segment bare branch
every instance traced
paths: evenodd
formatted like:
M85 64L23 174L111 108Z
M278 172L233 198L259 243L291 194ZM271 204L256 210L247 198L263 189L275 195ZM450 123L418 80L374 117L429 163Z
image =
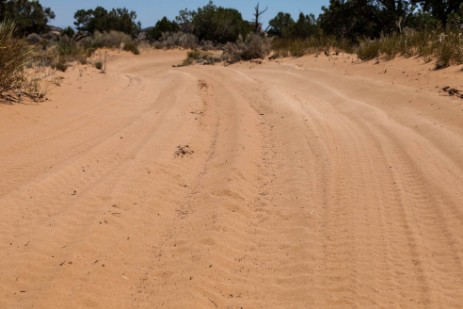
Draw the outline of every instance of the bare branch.
M262 27L260 20L261 16L268 10L268 7L262 10L260 8L260 3L257 3L256 8L255 6L253 15L255 18L254 17L254 22L255 32L258 33L262 31Z

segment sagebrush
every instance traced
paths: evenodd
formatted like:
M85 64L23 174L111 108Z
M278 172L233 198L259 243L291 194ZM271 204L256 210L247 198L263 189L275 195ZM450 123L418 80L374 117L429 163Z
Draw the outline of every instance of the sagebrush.
M245 40L239 40L235 43L229 42L224 47L224 60L229 63L233 63L244 60L245 61L255 59L263 59L269 54L271 49L271 45L269 39L268 39L256 34L249 34Z

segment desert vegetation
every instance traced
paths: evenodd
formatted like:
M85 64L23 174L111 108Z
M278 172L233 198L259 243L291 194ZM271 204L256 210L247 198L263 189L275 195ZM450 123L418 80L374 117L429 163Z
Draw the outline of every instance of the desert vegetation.
M255 20L245 21L237 11L216 6L212 2L196 10L182 10L174 20L170 20L165 17L148 30L148 37L156 48L220 49L224 51L223 58L226 62L263 58L271 54L272 59L287 56L297 57L310 53L319 53L344 52L357 54L360 60L367 60L378 58L392 59L396 56L410 57L417 56L421 57L426 61L436 60L436 69L462 63L461 30L463 19L463 9L461 1L444 2L440 1L398 0L365 1L353 0L344 1L331 0L318 17L312 14L300 13L296 20L287 12L280 12L268 22L268 26L264 29L261 19L266 10L260 8L258 3L255 9Z
M0 91L1 99L12 102L27 98L38 101L44 98L45 92L40 87L40 77L32 77L26 70L32 68L49 67L58 71L65 71L74 63L87 64L89 57L99 48L121 49L137 55L140 53L136 37L140 31L140 24L135 22L136 14L124 8L120 8L107 11L102 7L98 7L93 10L78 10L75 14L75 28L69 27L62 29L50 26L49 23L55 16L54 12L49 8L42 7L39 1L22 0L18 1L1 0L0 5ZM96 62L94 67L100 67Z
M301 14L298 20L294 21L289 14L280 13L270 21L270 28L268 32L273 34L276 38L273 42L274 57L285 56L300 56L307 53L338 52L356 53L361 60L368 60L382 57L386 59L391 59L398 55L406 57L418 56L427 61L436 60L436 69L463 63L461 39L462 34L461 29L463 18L463 1L405 1L361 1L355 0L347 1L331 0L329 5L322 8L322 13L317 19L313 16Z
M16 35L23 36L33 33L44 34L50 31L49 21L55 18L55 14L51 8L43 7L39 1L21 0L17 0L13 1L9 0L0 0L0 21L9 20L13 20L16 25Z
M22 97L27 97L34 100L39 100L42 96L39 90L37 81L29 79L25 73L24 75L24 69L27 65L30 54L30 51L24 42L16 37L15 38L16 24L11 21L0 21L0 99L7 99L10 101L20 101Z
M298 57L310 53L355 53L360 60L391 59L397 56L409 57L416 56L421 57L426 61L435 61L436 70L450 65L463 63L462 31L463 19L463 1L403 0L361 0L331 0L318 17L313 14L301 12L295 20L289 13L279 12L264 26L262 17L268 10L256 5L252 20L245 20L239 10L215 5L212 1L196 9L182 9L174 19L164 17L153 23L153 27L143 28L137 20L137 13L124 8L107 9L103 7L77 10L74 15L74 26L61 29L48 25L56 16L51 8L43 7L39 1L22 0L18 1L0 0L0 20L2 24L2 42L5 46L1 49L2 85L3 92L18 88L24 82L23 67L36 65L45 66L64 71L73 63L86 64L89 57L99 48L122 49L136 54L140 54L139 43L145 40L145 46L161 49L179 48L192 50L182 65L195 63L210 64L218 62L230 63L268 57L272 59L289 56ZM206 51L221 51L221 56ZM9 60L12 54L15 61Z

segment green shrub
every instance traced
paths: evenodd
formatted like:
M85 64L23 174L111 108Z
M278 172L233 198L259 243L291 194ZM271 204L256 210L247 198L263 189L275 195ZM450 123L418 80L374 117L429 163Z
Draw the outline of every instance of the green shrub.
M150 40L159 40L162 36L163 34L168 33L174 33L178 31L179 31L179 27L177 23L174 21L170 21L167 17L163 17L161 20L157 21L157 22L154 27L147 31L147 35Z
M96 69L101 70L103 69L103 63L101 61L97 61L95 64Z
M228 42L236 42L240 37L244 37L252 31L252 26L243 19L241 14L238 10L230 8L226 8L214 5L211 0L207 5L197 9L197 11L193 13L191 21L193 34L201 41L210 41L225 44Z
M62 32L61 31L61 36L67 36L69 38L73 38L75 35L75 30L72 28L68 26L69 27L64 28Z
M140 25L136 21L137 15L135 11L130 11L126 8L114 8L108 12L105 8L98 6L94 9L81 9L74 13L75 22L74 23L79 31L87 32L92 34L98 31L103 32L107 32L111 30L123 32L132 35L134 35L138 33L140 29Z

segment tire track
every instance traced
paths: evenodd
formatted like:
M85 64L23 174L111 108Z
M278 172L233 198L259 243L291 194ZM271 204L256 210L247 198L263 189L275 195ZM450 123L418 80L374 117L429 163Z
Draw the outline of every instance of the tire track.
M454 118L446 124L443 111L438 117L422 116L418 105L400 107L397 102L386 104L384 96L404 103L415 89L393 86L389 89L375 89L380 83L370 79L335 75L333 69L329 71L269 63L254 65L171 67L181 59L178 52L155 52L142 55L132 62L122 54L112 63L107 79L128 80L123 96L116 93L100 94L109 101L87 113L72 117L73 124L63 126L64 121L52 122L40 132L52 132L39 140L56 150L54 169L43 169L54 160L46 157L41 164L31 154L18 158L18 165L0 174L5 177L34 169L34 177L12 185L0 199L0 229L1 275L5 283L0 289L0 307L89 307L134 308L172 307L229 308L280 308L459 307L463 300L463 252L461 196L463 181L460 154L463 147ZM28 143L33 131L24 129L0 156L7 159L22 149L38 149L41 155L48 153L39 143ZM175 151L179 145L187 145L193 151L177 157ZM440 98L428 98L440 106Z

